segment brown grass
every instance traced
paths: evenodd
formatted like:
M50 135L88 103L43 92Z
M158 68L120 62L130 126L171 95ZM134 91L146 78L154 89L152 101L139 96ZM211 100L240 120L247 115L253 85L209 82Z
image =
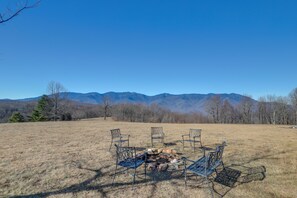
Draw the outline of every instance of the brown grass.
M65 122L26 123L18 124L0 124L0 195L5 197L26 195L34 197L139 197L210 197L208 187L194 177L189 180L189 187L185 189L183 177L174 177L155 182L143 179L141 168L139 171L141 178L137 178L136 189L132 190L131 177L126 174L120 174L116 179L115 187L111 186L112 177L115 162L113 156L113 152L108 151L110 143L110 128L120 128L122 133L131 134L130 145L141 147L147 147L150 142L150 126L163 126L166 135L165 142L174 142L181 139L181 134L187 133L189 128L202 128L203 144L211 146L226 139L228 145L225 150L224 157L225 165L245 172L248 167L266 166L266 176L264 180L255 180L244 183L239 182L232 188L214 182L214 188L226 197L297 197L297 129L293 129L286 126L256 125L199 124L167 124L133 123L106 121L99 119L81 121ZM197 159L203 153L199 152L194 157L189 150L185 154ZM181 144L177 143L174 148L180 149Z

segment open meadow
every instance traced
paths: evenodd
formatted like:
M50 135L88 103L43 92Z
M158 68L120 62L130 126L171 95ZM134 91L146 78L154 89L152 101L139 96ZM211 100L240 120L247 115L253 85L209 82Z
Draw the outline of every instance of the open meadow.
M297 197L297 129L293 129L289 126L272 125L198 124L132 123L98 119L64 122L46 122L30 123L0 124L0 196L7 197L210 197L209 186L194 177L190 177L187 190L184 184L184 178L181 173L177 174L154 181L149 176L144 180L142 168L137 169L139 174L133 191L132 186L132 177L128 174L119 174L115 180L115 186L111 186L113 173L115 167L114 148L109 153L110 139L110 129L119 128L123 134L130 134L130 146L150 148L150 127L157 126L162 126L165 133L165 143L172 143L168 147L175 149L194 160L202 156L202 152L198 151L194 154L187 148L184 154L181 148L181 135L188 133L189 128L202 128L202 145L212 146L225 140L228 142L224 152L223 159L226 167L240 171L241 175L233 186L229 187L212 180L214 189L220 194L226 197Z

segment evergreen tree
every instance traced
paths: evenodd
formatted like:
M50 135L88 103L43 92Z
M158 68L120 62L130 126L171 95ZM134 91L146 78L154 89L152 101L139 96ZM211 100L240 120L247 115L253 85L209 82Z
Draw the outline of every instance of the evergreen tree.
M17 112L14 112L10 118L9 117L9 122L13 123L20 122L24 122L25 121L24 117L21 113Z
M45 121L50 119L50 112L52 107L51 102L48 96L44 95L39 99L39 100L37 105L33 111L31 117L31 121Z
M31 116L31 121L45 121L46 119L38 109L34 109Z

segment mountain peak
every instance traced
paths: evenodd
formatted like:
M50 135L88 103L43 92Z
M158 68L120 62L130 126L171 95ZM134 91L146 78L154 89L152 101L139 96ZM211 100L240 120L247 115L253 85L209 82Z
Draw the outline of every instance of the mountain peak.
M144 94L133 92L108 92L101 94L96 92L82 93L68 92L67 96L69 100L75 101L83 103L96 104L102 104L105 96L109 99L112 104L130 103L133 104L143 104L147 105L156 104L162 107L170 110L176 112L188 113L191 112L205 112L205 108L208 100L213 96L217 95L223 100L228 100L231 105L235 105L239 104L242 99L248 97L238 94L234 93L226 94L228 93L217 94L213 93L203 94L194 94L196 93L188 94L176 94L164 93L152 96L148 96ZM30 98L20 100L22 101L30 101L39 100L39 96L35 98Z

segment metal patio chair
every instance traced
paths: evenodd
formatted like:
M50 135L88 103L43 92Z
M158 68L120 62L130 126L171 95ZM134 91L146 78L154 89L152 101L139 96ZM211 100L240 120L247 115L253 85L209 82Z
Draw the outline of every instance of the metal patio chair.
M163 127L151 127L151 143L153 147L154 145L154 143L153 145L154 141L158 140L156 141L161 142L164 146L164 139L165 135L163 131Z
M113 178L112 185L114 185L114 182L116 175L117 174L124 171L117 172L117 170L118 166L126 168L125 170L134 169L133 178L133 186L134 188L136 173L136 169L142 165L143 164L145 164L145 180L146 178L146 169L147 165L146 164L147 158L147 154L145 153L140 155L136 155L136 148L134 147L120 147L119 145L115 145L116 147L116 165L115 172Z
M129 147L129 139L130 135L121 134L119 127L118 129L113 129L109 130L111 131L111 142L109 150L111 149L113 143L115 143L121 146L123 144L121 143L127 142Z
M191 129L190 128L189 133L190 134L182 135L183 150L184 150L184 146L185 142L189 142L192 149L193 147L194 151L195 153L195 143L200 143L200 147L202 148L201 135L201 133L202 129Z
M214 152L210 152L197 160L196 161L190 160L186 158L182 158L184 162L185 185L186 187L187 185L187 172L190 172L198 176L204 177L207 182L211 192L213 198L213 190L211 186L210 187L210 182L209 178L214 172L218 175L217 169L220 165L221 166L225 169L224 164L222 159L224 148L226 144L223 142L222 144L217 146ZM188 162L192 163L188 166L187 167L187 162Z

